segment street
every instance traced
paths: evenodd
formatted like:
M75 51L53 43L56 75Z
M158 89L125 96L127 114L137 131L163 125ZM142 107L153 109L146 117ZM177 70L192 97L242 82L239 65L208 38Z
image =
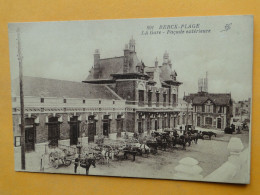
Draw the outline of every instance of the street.
M137 156L135 162L132 162L131 159L119 161L116 160L112 161L111 160L109 165L105 164L96 163L96 169L92 165L88 174L93 175L135 177L156 178L173 179L174 167L178 165L179 160L185 157L190 157L194 158L199 161L199 165L203 170L201 174L205 176L209 174L222 165L227 159L229 155L227 148L228 142L231 136L241 138L245 148L248 147L249 137L248 132L243 131L242 134L236 134L230 135L221 133L219 134L211 140L199 140L197 144L192 143L192 145L184 150L180 148L174 149L168 149L165 151L158 150L158 154L154 155L150 154L148 158ZM73 164L68 167L59 167L58 169L52 168L46 169L45 172L62 173L70 174L74 174L74 166ZM85 169L78 167L78 174L85 174Z

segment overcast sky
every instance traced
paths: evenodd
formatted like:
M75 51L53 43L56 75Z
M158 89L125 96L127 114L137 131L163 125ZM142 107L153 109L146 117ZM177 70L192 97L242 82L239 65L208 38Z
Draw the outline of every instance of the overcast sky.
M99 49L101 54L101 58L122 56L125 45L129 40L133 36L136 41L136 48L137 56L144 62L146 66L154 66L154 61L157 56L160 64L162 63L163 53L167 50L172 61L174 70L178 73L177 79L184 83L180 87L180 99L185 94L197 92L198 86L198 78L205 76L207 70L208 72L209 84L209 92L218 93L222 93L231 92L233 100L242 100L251 97L252 89L252 67L253 21L251 16L222 16L220 17L198 17L147 19L84 21L56 22L22 23L9 24L10 61L11 79L18 77L18 70L16 30L19 26L21 33L21 40L23 57L24 75L65 80L80 81L84 80L87 76L91 67L93 66L93 54L95 49ZM210 33L177 34L179 35L168 34L166 29L164 34L156 35L141 35L142 31L145 31L148 25L154 26L154 31L158 30L160 25L171 25L180 25L186 24L186 28L190 24L198 24L201 30L211 29ZM225 25L232 23L230 30L224 31ZM181 28L185 31L189 29Z

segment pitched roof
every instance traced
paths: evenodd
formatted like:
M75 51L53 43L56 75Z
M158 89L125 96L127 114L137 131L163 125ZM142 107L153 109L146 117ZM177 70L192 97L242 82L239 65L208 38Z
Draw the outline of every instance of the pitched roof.
M146 66L144 69L144 72L148 73L153 72L156 70L156 67L150 67Z
M192 103L197 105L201 105L205 103L207 100L211 100L214 104L219 105L229 105L229 104L231 100L231 94L227 94L213 93L206 93L200 94L202 93L199 93L195 94L191 94L187 96L184 97L184 100L190 102L192 99Z
M122 56L118 57L110 58L100 59L100 70L101 76L100 74L100 79L111 79L113 78L109 75L114 74L123 73L124 57L125 56ZM94 68L91 68L90 72L86 79L87 80L93 80L94 78Z
M86 83L70 81L52 79L33 77L24 76L23 81L24 96L48 97L57 97L76 98L99 99L113 99L117 100L121 98L117 95L109 88L105 85L88 84ZM16 79L12 81L12 93L17 96L19 96L19 81L20 80Z
M112 79L111 74L122 74L123 72L124 60L124 56L119 56L121 57L117 57L100 59L100 79L104 80L105 79ZM133 53L131 54L132 60L132 62L129 68L129 73L136 73L136 66L140 65L141 63L136 54L137 53ZM93 80L94 78L94 68L90 68L92 69L89 72L89 74L85 80Z

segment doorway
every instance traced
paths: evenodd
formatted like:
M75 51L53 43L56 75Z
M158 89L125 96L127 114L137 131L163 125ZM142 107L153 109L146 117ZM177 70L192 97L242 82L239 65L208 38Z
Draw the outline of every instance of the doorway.
M36 134L36 130L34 122L34 118L26 118L25 121L25 151L27 152L34 151L35 149L35 142Z
M94 116L89 116L88 119L88 142L94 142L94 138L96 134L96 122L94 118Z
M117 137L121 137L121 133L123 130L123 120L120 115L119 117L118 115L117 120Z
M221 129L221 118L217 118L217 128Z
M105 115L103 121L103 135L108 137L110 132L110 123L109 116L107 115Z
M200 117L197 117L197 126L200 126Z
M58 146L58 141L60 137L60 126L58 121L58 117L51 117L50 119L49 117L48 130L48 139L50 143L48 143L52 146Z
M70 145L76 145L78 144L79 132L79 125L78 116L74 116L70 118Z

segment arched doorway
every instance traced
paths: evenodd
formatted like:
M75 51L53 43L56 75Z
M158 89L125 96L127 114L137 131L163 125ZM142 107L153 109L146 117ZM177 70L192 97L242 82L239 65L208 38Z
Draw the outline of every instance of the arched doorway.
M33 151L35 150L36 134L36 126L34 120L36 119L32 118L25 118L25 150L26 152Z
M123 120L122 115L118 115L116 120L117 122L117 137L121 137L121 133L123 130Z
M109 136L110 132L110 122L109 115L104 115L102 122L103 120L103 135L107 137Z
M96 134L96 122L95 117L94 115L90 115L89 117L88 115L88 142L94 142L94 138Z
M58 120L58 117L52 117L48 118L48 124L47 122L48 128L48 135L49 145L54 146L58 146L58 141L60 138L60 124Z
M78 120L78 116L73 116L71 117L70 118L70 122L69 120L70 128L70 145L76 145L78 144L79 132L79 127L80 121Z

